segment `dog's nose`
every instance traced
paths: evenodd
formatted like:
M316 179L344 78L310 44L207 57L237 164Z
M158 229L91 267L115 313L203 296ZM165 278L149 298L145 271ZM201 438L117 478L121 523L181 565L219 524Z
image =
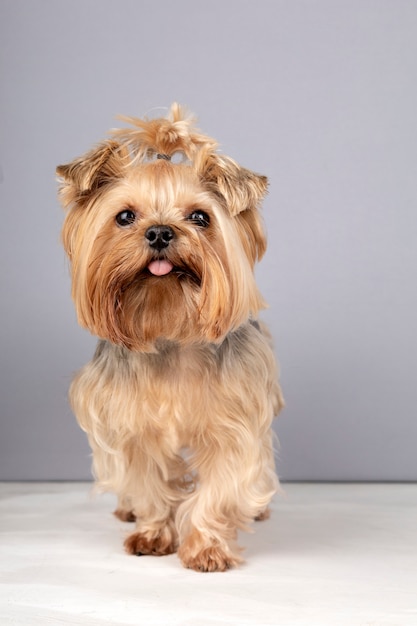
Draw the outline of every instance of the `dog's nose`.
M160 251L168 246L170 242L174 237L174 233L173 229L169 226L165 225L156 225L148 228L145 233L145 238L148 240L150 247Z

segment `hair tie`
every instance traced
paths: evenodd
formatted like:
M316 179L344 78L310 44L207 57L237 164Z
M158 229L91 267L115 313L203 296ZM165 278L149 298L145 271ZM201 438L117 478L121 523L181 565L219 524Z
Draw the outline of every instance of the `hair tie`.
M168 161L172 160L170 155L163 154L159 154L159 152L156 156L157 159L160 159Z

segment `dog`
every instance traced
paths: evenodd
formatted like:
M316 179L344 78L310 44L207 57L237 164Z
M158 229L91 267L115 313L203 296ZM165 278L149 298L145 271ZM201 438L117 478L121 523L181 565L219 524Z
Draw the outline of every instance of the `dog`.
M135 530L125 539L125 550L132 555L164 555L176 552L185 567L198 571L223 571L244 561L236 541L238 529L249 530L251 521L268 517L268 506L279 485L274 465L272 421L284 404L270 335L257 316L265 304L254 279L254 265L265 253L266 243L260 206L267 191L267 178L244 168L218 151L218 143L197 129L193 118L175 102L164 119L120 118L130 126L112 131L109 137L79 159L57 167L60 200L66 211L61 238L71 266L72 292L79 323L99 339L94 358L75 376L69 391L70 402L81 428L86 431L93 454L93 471L99 487L118 495L116 515L120 520L136 522Z

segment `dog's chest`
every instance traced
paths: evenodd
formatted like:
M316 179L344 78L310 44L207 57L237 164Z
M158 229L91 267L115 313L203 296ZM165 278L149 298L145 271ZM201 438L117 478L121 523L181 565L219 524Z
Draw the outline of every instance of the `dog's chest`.
M251 372L259 369L256 354L251 347L251 336L259 335L258 331L249 325L230 335L221 345L199 344L184 347L168 344L160 346L158 352L150 353L132 352L104 341L100 342L93 362L94 376L101 381L99 386L106 389L110 394L107 410L112 424L116 414L118 427L134 436L152 432L160 440L168 438L180 445L189 445L194 437L198 437L208 428L224 425L224 420L235 419L236 415L244 413L259 385L250 384Z
M219 378L221 368L217 349L207 346L194 346L183 348L172 346L165 346L156 353L148 354L131 352L104 341L99 344L93 363L95 376L105 382L104 387L111 390L111 403L114 407L113 414L121 411L125 417L124 426L129 430L137 432L150 429L181 441L190 439L190 433L196 430L197 424L202 424L215 410L218 396L222 394Z

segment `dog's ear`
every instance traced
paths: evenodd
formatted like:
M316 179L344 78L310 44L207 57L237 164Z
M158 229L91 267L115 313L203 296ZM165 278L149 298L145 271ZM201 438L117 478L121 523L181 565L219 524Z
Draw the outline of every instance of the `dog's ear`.
M120 146L119 142L113 141L107 141L100 144L83 156L74 160L70 164L60 165L56 168L57 175L62 181L60 193L63 204L67 206L73 202L82 200L101 187L105 184L113 181L122 176L128 154L126 149Z
M62 239L64 247L70 259L72 259L81 220L86 204L93 195L106 185L121 177L125 166L129 163L128 156L128 151L115 141L107 141L100 144L83 156L65 165L58 166L56 172L60 180L59 194L62 205L68 210L62 231Z
M256 261L261 259L266 249L266 239L263 226L263 221L259 209L261 203L267 192L268 182L267 177L260 175L240 166L230 157L211 152L205 155L202 150L197 157L197 170L203 182L207 187L219 200L229 214L235 218L235 224L238 229L243 246L252 266Z
M255 173L237 164L234 160L227 156L211 153L198 164L199 173L210 188L210 190L222 199L225 206L232 216L235 216L243 211L258 208L267 191L268 183L267 177Z

